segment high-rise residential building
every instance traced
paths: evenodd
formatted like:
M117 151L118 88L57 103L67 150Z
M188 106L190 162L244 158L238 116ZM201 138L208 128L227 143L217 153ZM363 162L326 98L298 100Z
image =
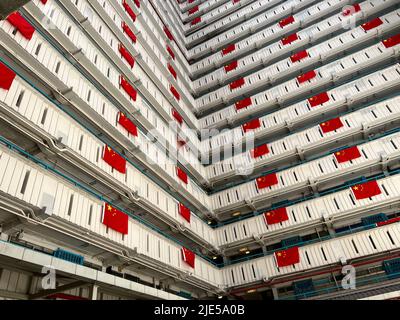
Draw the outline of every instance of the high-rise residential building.
M32 0L0 21L0 299L44 299L103 300L126 299L227 299L232 300L395 299L400 297L400 10L397 0Z

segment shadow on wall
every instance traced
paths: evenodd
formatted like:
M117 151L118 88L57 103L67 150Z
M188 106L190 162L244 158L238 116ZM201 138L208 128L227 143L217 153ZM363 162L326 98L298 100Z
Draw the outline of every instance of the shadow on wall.
M28 0L1 0L0 3L0 19L3 20L11 13L17 10L18 10L18 8L24 5L30 1Z

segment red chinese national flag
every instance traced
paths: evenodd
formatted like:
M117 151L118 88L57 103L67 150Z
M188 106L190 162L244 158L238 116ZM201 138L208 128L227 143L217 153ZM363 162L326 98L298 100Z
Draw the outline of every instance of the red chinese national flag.
M122 22L122 27L123 31L127 34L134 44L135 43L137 42L137 38L135 34L133 32L125 22Z
M128 63L133 69L135 62L135 60L126 48L121 44L119 44L119 51L121 55Z
M191 21L191 25L193 26L201 22L202 20L202 18L201 17L197 17Z
M15 27L26 39L31 40L33 35L35 31L34 27L30 24L23 18L19 12L14 12L7 17L7 21Z
M355 146L336 152L334 155L338 163L343 163L354 160L361 157L361 154L357 146Z
M387 48L393 47L394 46L400 44L400 34L398 34L394 36L389 38L382 41L383 45Z
M248 98L246 98L242 100L235 103L236 110L238 110L246 108L252 105L252 100L249 96Z
M310 71L297 77L297 80L299 84L301 84L312 79L316 77L316 72L313 70Z
M232 82L229 86L230 90L234 90L243 86L244 84L245 86L245 82L244 78L241 78L237 80Z
M284 267L296 264L300 262L299 248L297 247L293 247L288 249L276 252L275 251L275 256L277 263L278 267Z
M169 62L168 65L168 69L172 76L176 79L177 79L177 74L175 70L171 64Z
M255 119L246 123L242 126L244 133L248 133L246 132L253 130L260 128L261 124L259 119Z
M295 34L292 34L286 37L281 40L283 45L287 45L292 43L297 40L298 40L298 36L297 33L293 33Z
M195 13L199 10L199 6L198 5L194 7L188 11L189 13L189 15L191 15Z
M191 218L191 214L190 209L185 206L181 203L179 203L179 213L184 219L190 223Z
M288 218L287 209L285 208L281 208L277 209L264 213L264 218L267 224L267 225L271 225L286 221L290 218Z
M172 109L172 114L176 121L181 125L183 124L183 118L180 114L176 109Z
M308 101L311 107L315 107L323 104L324 103L328 102L330 100L329 95L325 92L320 94L319 94L308 99Z
M360 11L361 9L360 5L358 3L353 5L352 6L347 8L345 6L345 11L344 9L342 13L344 17L345 16L351 15Z
M278 178L276 173L273 173L256 179L256 184L258 189L264 189L278 184Z
M137 97L137 92L129 82L121 75L120 78L120 84L121 86L130 97L132 100L136 101Z
M5 90L9 90L16 76L15 72L10 69L2 63L0 61L0 88Z
M184 262L188 264L190 267L195 268L195 253L186 248L183 247L181 250L182 254L182 258Z
M105 204L105 208L103 216L103 220L102 223L108 227L116 231L125 235L129 234L128 233L128 226L129 216L124 213L114 208L109 204Z
M123 157L118 154L108 146L105 146L104 154L103 156L103 160L111 166L111 167L124 174L126 173L126 161Z
M282 29L285 26L295 22L295 21L293 16L290 16L286 18L281 20L279 23L279 25Z
M384 23L383 22L379 17L372 20L361 25L361 27L365 30L363 31L368 31L377 27Z
M231 71L236 70L238 66L238 61L234 61L224 67L226 73L227 73Z
M179 167L176 167L176 172L177 176L180 180L186 184L188 184L188 177L186 173Z
M356 200L360 200L364 199L371 198L380 194L381 194L381 190L377 182L378 181L370 181L365 183L356 185L351 188L351 190Z
M270 152L267 144L263 144L265 145L262 145L253 149L251 152L251 156L254 158L258 158L267 154Z
M235 44L230 44L232 45L229 45L225 48L222 50L222 55L224 56L234 51L235 51L236 47Z
M340 118L341 117L333 119L327 121L320 124L320 127L323 133L328 133L339 129L343 127L344 126Z
M294 54L290 57L290 59L292 62L293 63L300 61L308 57L308 52L305 50L298 52Z
M166 27L164 27L164 32L169 40L173 41L174 39L174 38L170 30Z
M126 0L123 0L123 6L125 9L125 10L131 18L133 21L134 22L136 21L136 17L137 17L133 10L126 2Z
M182 139L183 138L177 137L177 148L179 149L187 145L187 141Z
M118 118L118 123L123 127L131 134L137 137L138 135L138 131L136 126L129 118L128 119L124 113L120 112Z
M167 50L172 59L175 60L175 55L173 51L170 47L171 46L167 46Z
M170 91L175 98L179 101L180 99L180 95L176 88L174 86L170 85Z

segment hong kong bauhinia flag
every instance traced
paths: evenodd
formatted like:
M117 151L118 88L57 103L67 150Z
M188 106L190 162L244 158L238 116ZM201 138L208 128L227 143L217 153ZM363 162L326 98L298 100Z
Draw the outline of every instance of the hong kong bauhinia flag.
M275 256L278 267L284 267L296 264L300 262L299 248L297 247L293 247L288 249L276 252L275 251Z
M106 202L103 216L102 223L108 227L120 233L124 234L128 234L128 226L129 216L124 213L111 206L111 205L107 203Z

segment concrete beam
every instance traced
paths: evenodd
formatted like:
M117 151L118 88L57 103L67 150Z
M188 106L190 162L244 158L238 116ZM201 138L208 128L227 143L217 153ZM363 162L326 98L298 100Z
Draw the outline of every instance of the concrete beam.
M0 297L16 300L26 300L28 299L28 295L14 292L12 292L5 290L0 290Z
M10 14L15 11L19 9L22 5L23 6L30 1L28 0L1 0L0 3L0 19L3 20Z
M1 225L1 231L5 233L10 230L19 226L23 224L22 223L21 220L17 217L15 217L6 222Z
M29 296L29 300L33 300L43 298L48 296L51 295L80 287L89 285L87 282L83 281L76 281L71 283L57 287L56 289L44 290L34 294L30 295Z

